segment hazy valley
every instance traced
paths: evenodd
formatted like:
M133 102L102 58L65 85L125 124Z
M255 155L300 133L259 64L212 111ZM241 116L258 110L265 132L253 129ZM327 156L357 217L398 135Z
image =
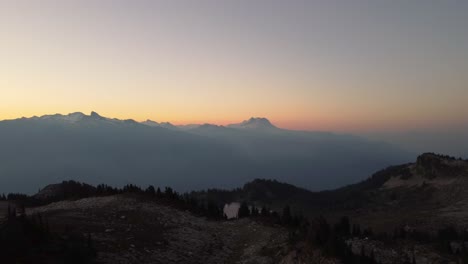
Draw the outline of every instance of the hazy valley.
M368 140L354 136L320 132L295 131L278 128L264 118L252 118L239 124L220 126L207 124L177 127L166 123L161 124L151 121L140 123L133 120L120 120L103 117L94 112L89 115L74 113L67 115L51 115L5 121L0 121L0 173L6 177L0 178L0 192L10 192L15 191L33 193L46 182L57 182L70 179L96 184L104 183L120 187L128 183L147 185L155 182L172 187L179 191L199 190L209 188L234 188L256 178L276 179L314 190L330 189L362 180L379 168L411 161L415 155L386 143Z

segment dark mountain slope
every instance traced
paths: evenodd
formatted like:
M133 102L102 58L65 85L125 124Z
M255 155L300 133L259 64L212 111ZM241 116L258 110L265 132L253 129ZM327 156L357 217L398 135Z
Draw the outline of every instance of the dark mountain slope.
M142 185L157 183L173 187L180 191L203 189L215 187L232 188L256 178L277 179L315 190L328 189L359 181L362 177L382 167L407 161L410 155L384 143L372 142L356 137L319 132L305 132L284 130L274 127L267 119L252 119L239 128L205 125L181 129L168 129L154 123L139 123L132 120L109 119L94 112L89 115L78 113L27 118L0 122L0 192L17 191L32 193L45 184L71 179L94 184L105 182L111 185L121 186L130 182Z
M434 230L450 224L464 228L468 227L468 214L466 208L468 208L468 161L431 153L427 153L418 157L417 162L397 166L393 166L377 172L367 179L359 183L329 191L313 192L275 181L265 180L258 180L245 184L243 188L230 191L210 190L206 192L195 193L200 197L214 200L219 199L223 202L244 201L260 206L266 205L279 211L284 205L290 205L297 211L312 217L322 215L334 219L347 215L366 226L382 231L392 232L394 228L404 225L408 225L425 230Z
M122 185L131 181L138 184L148 184L156 181L164 185L170 185L182 189L184 186L195 189L207 187L210 183L215 185L228 186L235 183L232 180L235 175L245 174L244 169L250 166L249 162L230 147L199 136L157 127L149 127L135 122L95 118L89 116L72 124L66 121L34 119L28 119L0 122L0 185L3 191L13 190L33 192L46 183L72 179L95 184L105 182L114 185ZM219 172L225 170L224 178L219 178Z

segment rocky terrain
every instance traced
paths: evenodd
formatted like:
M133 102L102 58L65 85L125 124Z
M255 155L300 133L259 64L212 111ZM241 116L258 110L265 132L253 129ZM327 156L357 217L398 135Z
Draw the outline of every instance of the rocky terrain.
M429 231L445 225L452 224L458 226L462 229L468 228L468 161L431 153L427 153L419 156L415 163L393 166L377 172L364 181L334 190L319 192L313 192L287 184L268 180L258 180L245 184L243 188L231 191L213 190L197 193L198 196L225 202L238 201L247 201L259 207L265 205L280 211L286 204L310 217L316 217L322 215L333 221L345 215L367 227L372 227L374 230L392 232L394 228L407 225L412 227Z
M362 190L358 197L350 200L353 204L347 203L351 206L343 211L378 230L384 230L390 226L401 226L406 225L418 230L433 231L444 226L453 225L462 230L468 228L468 161L434 154L428 153L418 157L416 163L395 167L374 175L376 181L380 183L373 187Z
M438 252L435 252L433 248L427 245L413 244L402 244L391 248L380 241L375 240L354 238L347 241L347 243L350 247L353 253L357 255L363 254L372 258L378 263L384 264L403 263L416 263L420 264L441 263L456 263L453 258L445 257Z
M342 216L348 216L352 225L358 224L362 230L367 228L368 235L359 236L351 235L346 241L354 255L366 255L378 263L466 263L468 219L468 161L447 156L430 153L419 155L416 162L390 167L377 172L365 181L331 191L313 192L290 185L268 180L258 180L248 183L242 188L231 191L215 190L197 193L201 197L208 197L225 201L247 201L259 207L264 205L279 210L288 203L296 212L302 212L311 219L323 216L331 223L337 222Z
M94 186L72 181L47 186L34 196L13 195L27 204L26 213L33 221L35 216L46 230L59 235L54 241L69 241L61 238L75 233L82 237L88 237L88 242L83 244L87 251L91 246L97 251L97 263L284 263L444 263L468 263L468 161L430 153L418 157L416 162L387 168L376 173L365 181L331 191L313 192L273 180L256 180L245 184L243 188L228 190L214 189L180 195L167 188L162 192L151 186L144 190L134 185L128 185L119 190L105 185ZM252 211L241 219L222 220L222 212L218 210L230 202L239 202L239 217L242 205ZM3 210L16 200L0 201ZM61 256L70 252L55 251ZM204 212L197 211L201 204Z
M72 201L63 201L27 210L27 215L40 214L48 221L54 232L61 233L68 229L85 234L90 234L98 253L97 261L101 263L253 263L297 263L300 258L294 250L289 248L287 241L288 233L284 228L277 226L267 226L248 219L244 219L229 221L213 221L164 205L148 201L142 201L135 197L127 195L115 195L104 197L95 197Z

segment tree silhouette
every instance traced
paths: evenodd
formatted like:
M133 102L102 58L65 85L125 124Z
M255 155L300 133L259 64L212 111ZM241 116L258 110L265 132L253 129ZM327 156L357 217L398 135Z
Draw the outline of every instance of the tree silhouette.
M290 205L286 205L283 209L281 220L284 225L290 225L292 221Z
M152 196L156 196L156 192L154 186L150 185L145 191L145 193L146 193Z
M264 205L261 209L261 210L260 214L265 217L268 216L269 216L269 211Z
M238 218L241 218L250 216L250 211L246 202L242 202L238 210Z

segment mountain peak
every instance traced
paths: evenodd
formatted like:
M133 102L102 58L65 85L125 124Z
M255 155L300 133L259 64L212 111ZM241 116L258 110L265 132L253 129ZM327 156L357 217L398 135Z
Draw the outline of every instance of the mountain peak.
M267 125L273 126L270 121L266 118L262 117L252 117L248 120L243 122L250 123L259 123Z
M159 123L149 119L145 120L147 121L142 122L142 124L153 127L159 127L160 125Z
M250 129L264 130L269 129L277 129L277 127L272 124L267 118L261 117L251 117L251 118L242 122L238 124L232 124L227 126L233 128Z
M92 117L98 119L102 119L103 117L96 112L94 111L92 111L90 115L90 117Z
M71 113L65 116L64 115L64 119L68 119L67 120L72 122L76 122L80 120L84 117L86 117L84 116L86 115L81 112L73 112L75 113Z
M74 113L69 113L68 116L78 116L82 117L86 115L85 114L81 112L72 112Z

